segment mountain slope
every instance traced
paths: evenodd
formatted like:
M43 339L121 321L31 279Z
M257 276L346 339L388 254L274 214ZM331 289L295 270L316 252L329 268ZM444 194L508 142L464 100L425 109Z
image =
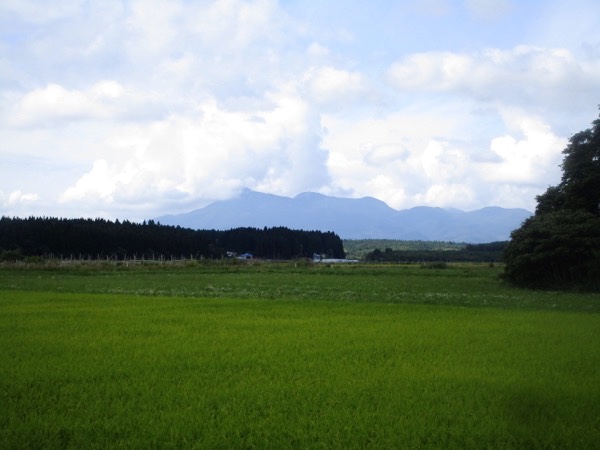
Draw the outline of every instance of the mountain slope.
M357 199L331 197L315 193L303 193L291 198L245 190L237 198L215 202L205 207L184 214L163 216L154 219L162 224L179 226L197 229L215 229L222 230L240 227L265 227L284 226L296 229L333 231L345 239L383 239L434 240L477 243L507 240L512 230L518 227L531 213L522 209L509 209L490 207L470 212L430 207L417 207L400 211L392 208L382 201L368 197Z

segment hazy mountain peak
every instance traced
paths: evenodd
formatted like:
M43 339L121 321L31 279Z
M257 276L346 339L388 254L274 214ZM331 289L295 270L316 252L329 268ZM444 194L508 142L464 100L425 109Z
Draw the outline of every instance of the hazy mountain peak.
M292 198L297 199L309 199L323 198L327 197L323 194L318 193L314 192L303 192L299 194Z
M454 209L420 206L404 210L395 210L382 201L371 197L349 198L332 197L312 192L304 192L291 198L244 189L237 198L212 203L205 207L183 214L159 217L154 220L166 225L176 225L197 229L228 229L240 227L265 227L284 226L297 229L332 231L345 239L379 239L434 240L478 243L509 239L511 231L517 228L532 213L522 209L508 209L497 207L488 207L468 212Z

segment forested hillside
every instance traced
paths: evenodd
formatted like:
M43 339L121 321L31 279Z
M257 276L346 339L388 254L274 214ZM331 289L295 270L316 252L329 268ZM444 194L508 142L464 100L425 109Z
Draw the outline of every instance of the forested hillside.
M197 230L161 225L152 221L141 223L110 221L102 219L16 218L1 217L0 222L0 259L13 260L31 256L52 258L111 259L210 258L220 258L226 256L227 252L240 253L251 252L255 257L275 259L287 259L301 257L312 257L314 253L324 254L333 258L344 258L343 241L333 232L293 230L283 227L258 229L254 228L239 228L225 231Z
M343 240L346 257L350 259L365 259L371 253L377 250L386 249L416 252L447 251L456 251L461 250L467 246L467 243L461 243L446 241L403 240L383 239L345 239Z
M507 241L500 241L482 244L466 244L459 247L455 243L453 248L449 242L447 248L399 249L394 249L387 247L384 251L376 249L366 254L364 258L366 261L379 262L403 262L407 263L439 261L444 262L501 262L503 257L503 252L507 245Z

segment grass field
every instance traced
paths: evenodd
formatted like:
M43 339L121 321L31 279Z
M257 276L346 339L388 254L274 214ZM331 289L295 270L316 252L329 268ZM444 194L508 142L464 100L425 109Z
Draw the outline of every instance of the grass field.
M600 448L600 296L559 292L534 292L511 288L498 281L499 267L466 265L437 270L410 266L314 266L302 263L238 265L197 264L148 266L82 265L47 267L4 266L0 275L0 448L474 448Z

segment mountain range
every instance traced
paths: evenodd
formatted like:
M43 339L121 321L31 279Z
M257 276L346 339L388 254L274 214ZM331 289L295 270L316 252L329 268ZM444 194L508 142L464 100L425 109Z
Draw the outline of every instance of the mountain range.
M509 209L497 207L489 207L467 212L455 209L422 206L401 210L393 209L382 201L371 197L357 198L345 198L333 197L311 192L302 193L292 198L256 192L246 189L236 198L214 202L202 208L178 215L165 215L154 219L161 224L197 229L209 229L224 230L241 227L252 227L257 228L283 226L294 229L333 231L343 239L384 239L445 241L478 243L508 240L512 231L533 213L523 209Z

